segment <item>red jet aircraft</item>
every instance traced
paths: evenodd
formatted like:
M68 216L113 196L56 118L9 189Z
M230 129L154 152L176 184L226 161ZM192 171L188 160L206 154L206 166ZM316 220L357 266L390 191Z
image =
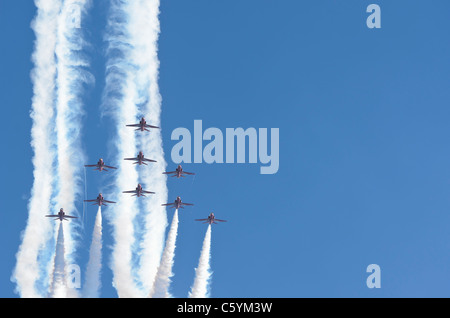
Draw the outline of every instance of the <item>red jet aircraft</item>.
M216 221L222 222L226 222L226 220L223 220L215 218L214 213L210 213L210 214L207 219L195 219L195 221L204 221L201 223L217 224Z
M92 165L83 165L86 167L95 167L94 171L95 170L102 171L108 171L108 170L104 168L114 169L118 169L115 167L109 166L105 165L105 164L102 158L101 157L97 163L98 164Z
M123 193L135 193L131 196L138 196L136 197L145 196L143 197L147 196L143 193L149 194L153 194L156 192L145 191L139 183L135 190L127 191L123 191Z
M115 203L117 202L105 200L101 193L100 192L96 199L88 200L84 200L84 202L96 202L92 205L97 205L101 206L103 205L107 206L108 205L104 203Z
M124 160L130 160L137 161L132 164L136 164L143 165L141 164L147 165L146 161L147 162L157 162L154 160L148 159L144 157L144 155L142 151L140 151L137 156L138 157L132 158L124 158Z
M130 127L138 127L138 128L134 130L146 131L150 131L150 130L146 128L160 128L160 127L149 125L146 122L145 118L143 116L138 124L129 124L125 126Z
M162 206L170 206L172 208L177 208L175 209L184 208L183 205L192 206L195 204L187 203L183 203L180 198L179 195L173 203L162 204Z
M58 218L60 221L67 220L65 221L69 220L66 218L77 218L77 217L66 215L62 208L61 208L57 215L45 215L45 217L54 217L56 221Z
M174 174L170 176L172 177L176 177L178 178L182 177L186 177L182 174L193 175L195 175L195 173L192 173L184 171L183 170L181 165L178 165L178 166L175 171L165 172L162 173L167 175L172 174Z

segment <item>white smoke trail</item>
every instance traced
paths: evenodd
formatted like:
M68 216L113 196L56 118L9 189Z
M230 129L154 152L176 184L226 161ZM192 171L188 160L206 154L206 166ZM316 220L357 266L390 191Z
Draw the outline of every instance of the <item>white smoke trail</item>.
M176 241L178 228L178 208L174 214L171 226L168 235L165 247L162 256L161 260L152 289L148 297L163 298L167 298L171 297L169 292L170 278L173 276L172 269L174 261Z
M160 97L157 83L159 63L157 57L157 41L159 33L159 0L137 0L133 1L112 1L108 19L107 31L108 53L107 75L105 93L105 113L112 114L116 121L118 129L116 141L120 164L116 183L118 187L115 192L132 189L136 186L138 179L136 168L122 160L124 156L131 156L137 153L137 144L144 152L145 156L157 160L157 163L140 168L144 188L152 186L149 190L157 193L143 199L144 210L141 216L144 226L143 235L139 250L134 250L135 239L137 234L133 226L137 213L137 207L134 203L135 198L128 198L116 206L112 222L115 226L115 236L116 242L113 252L112 266L114 274L114 284L120 296L130 297L148 295L156 274L164 245L164 236L167 225L166 209L160 205L167 200L166 176L162 174L166 166L164 158L160 130L154 129L150 132L137 132L124 126L128 123L135 123L144 115L150 124L160 125ZM138 270L133 262L133 252L138 255L139 266ZM137 285L136 278L140 278L140 291Z
M67 298L68 294L66 282L66 270L65 253L64 238L63 225L63 221L59 221L59 226L56 245L52 278L52 282L50 288L50 297L55 298Z
M117 291L119 297L141 297L133 270L133 246L135 242L135 230L133 222L139 211L136 202L136 198L121 193L122 191L134 189L138 182L138 174L135 165L124 161L123 157L131 157L137 154L135 131L125 125L137 122L138 112L136 105L136 90L133 78L138 71L133 63L132 51L134 49L130 32L130 25L134 21L129 14L129 8L135 1L129 2L111 1L107 24L106 41L108 45L107 51L106 82L103 100L103 113L112 116L116 123L117 131L114 140L115 153L117 154L116 161L118 167L112 196L121 198L110 210L111 216L110 221L113 227L115 242L112 251L111 267L113 272L113 284Z
M120 200L110 210L113 228L113 234L115 241L112 250L112 259L111 266L113 273L113 284L117 291L119 297L137 297L140 295L132 269L132 255L133 245L135 241L134 233L135 231L133 221L138 211L136 201L136 197L132 197L121 193L122 190L131 190L135 188L137 181L137 173L134 166L127 166L121 163L116 174L116 180L115 197L120 196ZM127 138L124 133L119 133L119 137L117 140L123 148L118 150L121 158L133 148L133 143L126 143Z
M33 86L33 93L31 115L33 122L31 132L31 145L34 152L33 163L34 169L33 173L34 179L30 200L28 206L29 213L26 227L22 235L22 242L16 255L17 262L11 279L17 284L16 291L23 297L38 297L46 295L46 291L35 287L42 274L38 259L47 242L53 237L53 228L54 224L44 217L45 213L50 213L50 199L52 194L53 168L55 153L52 141L54 109L54 90L56 70L55 52L57 29L57 17L60 11L61 0L34 0L37 8L37 14L31 25L36 37L34 51L32 57L34 65L31 75Z
M196 276L193 285L189 294L189 298L204 298L209 297L209 285L211 277L210 264L210 257L211 235L211 223L208 227L204 240L198 266L195 270Z
M62 207L72 215L78 215L74 200L81 199L83 191L83 170L84 156L81 146L81 120L84 113L82 100L83 86L93 82L92 76L87 70L89 64L81 52L87 45L84 40L81 27L81 20L90 5L90 0L65 0L58 19L57 43L55 52L57 60L57 75L56 79L57 97L56 133L58 162L57 171L57 184L58 192L54 200L55 209ZM68 259L72 261L75 248L75 235L73 227L78 223L73 222L67 227L66 236L66 251Z
M86 271L86 276L83 294L83 297L88 298L98 298L100 294L101 281L100 277L102 266L102 217L101 206L99 206L95 221L93 233L92 237L92 241L90 249L89 260Z
M145 185L152 185L150 190L157 193L144 201L145 218L144 223L145 229L141 244L142 254L140 260L139 276L145 293L148 294L152 286L161 258L164 246L165 231L168 224L166 208L160 205L167 202L168 192L166 182L168 177L161 173L166 170L166 165L162 143L161 130L151 128L151 132L139 135L140 147L146 155L157 162L148 165L142 175L142 179ZM130 11L130 16L134 22L130 27L132 31L135 48L133 51L134 59L139 70L135 79L136 87L139 94L139 102L142 114L150 124L161 127L160 117L161 113L161 98L158 83L159 69L158 50L157 43L160 31L159 14L159 0L141 0L135 2Z

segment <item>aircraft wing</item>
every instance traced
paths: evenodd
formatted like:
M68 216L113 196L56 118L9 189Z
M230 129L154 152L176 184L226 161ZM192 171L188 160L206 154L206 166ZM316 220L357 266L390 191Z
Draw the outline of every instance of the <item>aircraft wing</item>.
M192 206L195 204L187 203L182 202L181 204L184 205Z
M134 190L129 190L131 191L123 191L123 193L135 193L138 191Z
M59 215L45 215L45 217L59 217Z
M195 219L195 221L208 221L208 219Z
M228 222L225 220L223 220L215 218L214 221L224 222Z
M117 203L113 201L103 200L104 202L109 203Z
M195 173L192 173L183 171L182 173L185 174L191 175L195 175Z
M98 199L95 199L91 200L84 200L84 202L96 202L97 200Z
M161 128L157 126L148 125L150 124L145 124L144 127L149 128Z
M96 167L99 165L84 165L84 167Z
M104 167L111 169L118 169L116 167L108 166L105 165Z
M148 191L142 190L143 193L155 194L155 192Z
M141 127L141 125L139 124L128 124L125 126L130 127Z
M64 215L64 218L78 218L78 217L66 215Z
M155 160L153 160L145 158L144 157L143 161L154 162L158 162Z
M169 172L163 172L163 174L167 174L176 173L176 171L173 171Z
M124 158L124 160L136 160L137 162L138 158Z
M162 204L162 206L170 206L175 204L173 203L169 203L165 204Z

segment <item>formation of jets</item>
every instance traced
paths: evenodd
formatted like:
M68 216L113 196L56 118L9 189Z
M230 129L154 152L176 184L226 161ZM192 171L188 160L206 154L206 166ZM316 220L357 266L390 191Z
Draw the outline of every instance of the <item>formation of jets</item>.
M150 132L149 128L159 128L159 127L148 124L143 116L138 124L127 124L126 127L137 127L135 131L145 131ZM124 160L136 161L132 164L147 165L147 162L155 162L157 161L145 157L142 151L139 151L138 155L133 158L124 158ZM164 174L179 178L188 175L195 175L195 173L183 171L183 167L179 164L175 171L167 171L162 173ZM140 183L138 184L135 190L123 191L123 193L133 193L133 196L139 197L143 196L144 197L148 194L156 194L153 192L144 190ZM102 158L100 158L96 165L85 165L85 167L91 167L98 171L108 171L108 169L118 169L115 167L106 165ZM174 202L170 203L162 204L162 206L166 206L177 209L182 208L185 206L193 206L193 204L182 202L181 198L178 196ZM117 203L115 202L106 200L100 192L96 199L88 200L84 200L84 202L94 202L93 205L103 206L107 206L107 203ZM61 221L78 217L66 215L62 207L58 213L59 214L45 215L45 217L52 217ZM215 218L214 213L211 213L206 219L197 219L194 221L202 221L202 223L217 224L217 222L225 222L227 221Z

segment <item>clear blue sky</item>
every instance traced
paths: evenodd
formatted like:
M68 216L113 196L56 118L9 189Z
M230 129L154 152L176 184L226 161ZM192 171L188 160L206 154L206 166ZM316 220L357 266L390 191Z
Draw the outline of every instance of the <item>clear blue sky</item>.
M423 1L333 0L161 1L159 50L163 140L167 163L172 167L170 152L175 143L170 137L176 127L185 127L193 132L194 119L202 119L204 128L280 128L280 169L275 175L259 175L259 164L185 164L184 169L197 172L195 178L168 179L169 199L179 196L196 206L181 211L173 278L171 290L176 297L186 297L193 280L206 227L192 220L206 216L212 211L229 222L214 226L212 233L212 297L449 297L450 271L450 88L450 44L448 18L450 3L446 0ZM34 35L29 25L36 12L32 1L0 0L1 57L0 62L0 101L2 116L0 135L3 151L0 162L4 169L1 179L0 266L0 297L18 297L10 280L22 231L26 226L28 200L33 181L30 140L31 120L29 116L32 93L30 74ZM88 20L84 22L92 48L88 53L96 85L83 96L87 113L83 122L83 147L91 163L110 151L106 143L113 135L109 120L100 117L101 96L104 85L104 43L102 39L106 16L107 0L95 1ZM108 264L112 241L110 228L104 223L105 240L102 297L116 297ZM79 266L85 267L96 208L90 206L80 247ZM366 267L373 263L381 266L381 289L366 288ZM368 29L366 8L372 2L381 6L381 29ZM88 197L94 197L101 189L102 179L88 170Z

